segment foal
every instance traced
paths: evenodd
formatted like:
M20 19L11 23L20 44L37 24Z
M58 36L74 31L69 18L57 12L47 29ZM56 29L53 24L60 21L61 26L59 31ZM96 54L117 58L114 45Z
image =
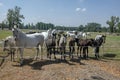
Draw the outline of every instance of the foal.
M69 57L71 57L71 55L73 59L73 53L75 52L75 43L76 39L74 38L70 38L69 45L69 52L70 50Z
M14 57L16 49L15 46L16 48L15 38L13 36L9 36L5 38L7 39L4 40L4 46L3 51L10 51L8 52L11 56L11 61L14 61Z
M65 59L65 53L66 53L67 35L63 34L63 36L62 35L59 42L59 48L60 48L61 58L62 59L62 57L64 56L64 59ZM64 55L63 55L64 54Z
M80 46L80 58L81 56L81 50L83 50L83 56L85 59L88 58L88 46L93 46L94 44L94 39L80 39L79 41L78 39L77 46L78 44L77 54L78 56L78 51Z

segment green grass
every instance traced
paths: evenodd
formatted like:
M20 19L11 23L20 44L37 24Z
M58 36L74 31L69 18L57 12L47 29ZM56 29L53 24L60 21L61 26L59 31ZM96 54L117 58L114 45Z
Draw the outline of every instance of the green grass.
M110 35L105 35L107 36L106 39L106 43L104 45L104 50L101 46L100 50L100 53L103 58L111 59L115 60L113 59L117 59L120 60L120 36L117 36L112 34ZM3 39L8 36L12 35L12 31L8 30L0 30L0 40ZM89 54L92 58L94 56L93 52L93 48L89 48ZM106 34L104 33L98 33L92 32L92 36L88 38L93 38L98 34ZM33 52L31 50L27 49L26 52L27 53L31 52L31 53L35 53L35 50L33 50ZM28 30L25 29L21 31L27 32L30 30L26 29ZM0 55L1 54L4 52L0 51ZM33 55L35 54L31 54L29 55ZM37 31L35 30L34 30L32 31ZM67 49L68 51L68 48Z
M0 40L3 39L8 36L12 35L12 31L8 30L0 30Z

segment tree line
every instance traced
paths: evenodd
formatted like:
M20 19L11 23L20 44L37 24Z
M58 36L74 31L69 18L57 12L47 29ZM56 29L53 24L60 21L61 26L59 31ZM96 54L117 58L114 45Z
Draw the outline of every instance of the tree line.
M85 25L81 25L76 27L72 26L61 26L57 25L57 26L51 23L38 22L35 24L31 23L25 24L21 21L26 18L24 17L25 16L20 13L21 8L17 6L16 6L12 9L8 9L7 16L6 20L2 21L0 24L0 28L3 29L5 28L12 29L13 26L15 25L21 29L35 29L44 30L48 30L49 28L61 30L71 30L69 31L74 30L82 31L89 32L87 31L92 32L112 32L110 33L116 32L120 32L120 22L119 17L115 16L111 16L110 20L108 20L107 19L106 24L108 24L109 27L101 26L101 24L94 22L88 23Z

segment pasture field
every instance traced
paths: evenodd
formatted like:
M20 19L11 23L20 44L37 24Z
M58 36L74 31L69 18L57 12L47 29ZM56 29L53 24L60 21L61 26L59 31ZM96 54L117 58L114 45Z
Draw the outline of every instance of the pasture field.
M102 47L101 45L100 53L102 57L102 58L113 59L120 60L120 49L119 51L120 47L120 36L118 36L114 34L110 34L106 35L107 37L106 36L106 41L104 45ZM12 31L8 30L0 30L0 42L2 39L6 39L4 38L10 35L12 35ZM87 37L89 38L93 38L98 34L105 34L105 33L91 32L91 36ZM90 50L89 49L89 54L90 56L94 56L93 51L92 49L94 48L89 48ZM29 29L25 29L21 31L27 32L30 31ZM40 32L42 31L36 30L31 30L34 31ZM29 49L27 50L28 52L29 54ZM68 47L67 45L67 49L68 51ZM2 51L0 54L3 53ZM1 47L1 43L0 45ZM69 42L69 39L68 40Z
M24 61L24 66L20 67L18 61L19 63L19 55L17 52L15 59L16 60L15 62L11 62L10 60L10 56L5 59L5 60L1 57L7 55L7 53L2 51L2 44L0 44L0 80L27 80L25 79L30 80L120 80L120 36L118 36L114 34L106 34L106 40L105 44L100 48L100 60L96 60L94 59L93 48L89 47L89 57L91 57L87 60L82 60L78 58L77 57L75 53L74 57L75 56L73 60L72 60L67 57L67 60L63 61L60 60L60 55L57 55L57 60L52 59L52 60L47 59L46 56L46 48L44 48L43 53L43 60L40 59L36 60L33 59L36 54L33 54L37 51L33 48L34 49L25 49L24 56L25 60ZM6 37L13 34L12 33L12 32L8 30L0 30L0 41ZM91 32L91 36L87 38L93 38L98 34L104 34L106 33L103 33ZM30 30L22 30L26 32ZM67 52L69 50L67 45ZM68 40L69 42L69 37Z

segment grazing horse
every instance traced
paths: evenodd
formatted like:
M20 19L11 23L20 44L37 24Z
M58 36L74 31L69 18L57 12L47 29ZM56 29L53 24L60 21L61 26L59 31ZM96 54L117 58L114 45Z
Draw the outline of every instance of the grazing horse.
M13 28L12 30L14 38L15 36L16 45L18 48L20 52L20 65L23 65L23 56L24 48L34 48L34 46L37 50L37 53L36 60L39 52L39 44L41 47L41 51L42 53L42 49L44 41L44 37L41 33L27 34L26 34L19 29L18 28ZM41 54L41 58L42 60L42 56Z
M78 45L77 54L78 56L78 51L80 46L80 58L81 56L81 50L83 50L83 56L85 59L88 58L88 46L94 46L94 39L79 39L81 40L76 40L78 41L77 44Z
M61 58L62 59L62 57L64 56L64 59L65 59L66 45L67 44L67 36L64 33L63 36L62 35L59 42L59 48L60 48ZM64 54L64 55L63 54Z
M99 49L102 44L105 43L106 37L105 35L97 35L95 38L95 42L94 43L95 49L94 50L96 59L100 58L99 57Z
M14 57L16 49L16 47L15 38L13 36L9 36L5 38L7 39L4 40L3 48L3 51L8 51L8 52L11 56L11 61L14 61Z
M70 50L69 57L71 57L71 55L73 59L73 53L75 52L75 45L76 39L74 38L70 38L69 45L69 52Z
M55 37L51 38L46 40L47 53L47 58L48 56L51 60L51 56L52 52L54 53L54 59L56 59L55 52L56 42ZM53 51L52 50L53 48Z

